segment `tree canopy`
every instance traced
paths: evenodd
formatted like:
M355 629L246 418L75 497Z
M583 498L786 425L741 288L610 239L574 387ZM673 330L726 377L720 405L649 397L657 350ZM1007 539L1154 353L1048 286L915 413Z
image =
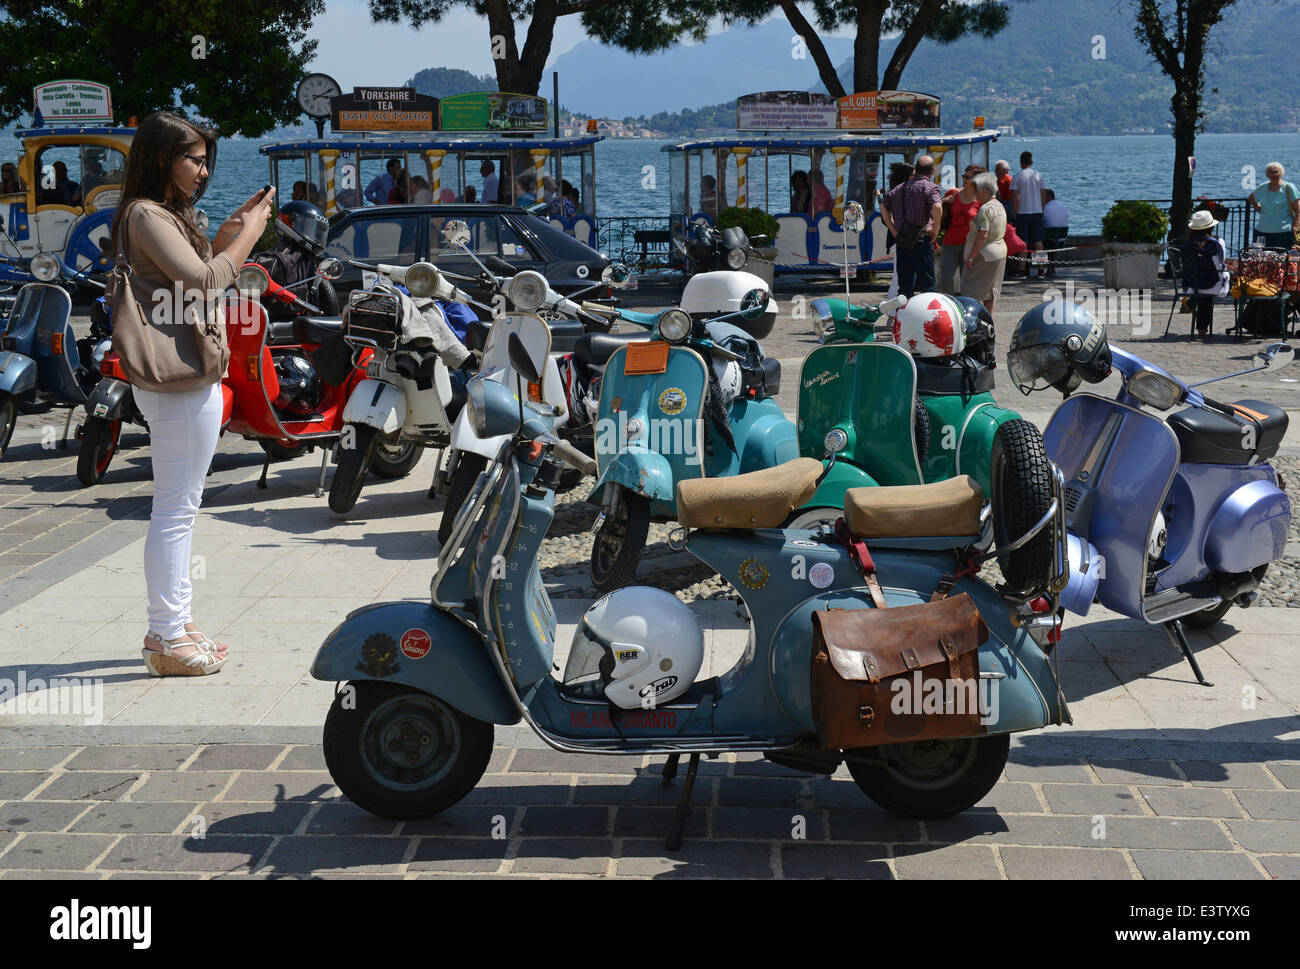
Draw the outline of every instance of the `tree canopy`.
M306 38L313 19L324 11L324 0L113 0L109 2L20 0L0 3L0 47L9 66L0 75L0 125L10 125L32 108L32 88L44 82L72 78L108 84L117 123L163 109L206 120L224 135L259 136L275 126L298 122L302 111L294 101L295 88L315 54L317 42Z

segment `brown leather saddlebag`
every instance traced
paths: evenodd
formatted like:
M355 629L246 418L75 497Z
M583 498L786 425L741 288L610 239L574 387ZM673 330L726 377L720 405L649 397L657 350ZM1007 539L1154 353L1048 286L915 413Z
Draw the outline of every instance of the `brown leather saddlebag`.
M811 696L813 717L823 749L850 749L884 744L981 735L988 729L981 724L978 649L989 637L988 629L970 596L963 594L919 605L889 608L832 609L813 612L814 640L811 669Z

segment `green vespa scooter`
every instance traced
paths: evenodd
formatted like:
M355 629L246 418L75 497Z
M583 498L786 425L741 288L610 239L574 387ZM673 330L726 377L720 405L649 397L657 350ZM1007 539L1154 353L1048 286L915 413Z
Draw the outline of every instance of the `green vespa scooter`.
M992 395L995 365L993 323L986 309L972 299L957 297L964 311L965 350L950 357L916 357L891 342L875 342L875 322L905 304L906 298L900 296L876 305L853 305L835 298L813 302L820 345L807 356L801 372L798 405L799 454L828 460L833 451L838 459L812 499L794 514L788 526L811 528L838 518L845 489L866 484L896 485L938 482L961 475L969 475L991 500L992 532L999 546L1032 526L1051 504L1051 469L1038 428L1014 411L998 406ZM1042 589L1050 566L1050 548L1035 540L1001 560L1005 593L1023 596ZM910 423L893 426L884 415L900 413L893 401L902 395L915 395L919 403Z

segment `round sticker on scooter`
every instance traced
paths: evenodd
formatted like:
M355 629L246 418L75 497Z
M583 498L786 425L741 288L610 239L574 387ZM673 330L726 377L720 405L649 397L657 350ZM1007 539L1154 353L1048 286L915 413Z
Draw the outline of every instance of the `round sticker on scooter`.
M824 562L818 562L811 566L808 572L809 583L815 588L822 589L829 587L834 582L834 571L832 566Z
M659 409L666 415L673 416L683 411L687 403L687 396L681 388L669 387L662 392L658 399Z
M400 639L400 648L402 653L411 660L420 659L427 655L431 648L431 638L428 632L419 628L407 629Z

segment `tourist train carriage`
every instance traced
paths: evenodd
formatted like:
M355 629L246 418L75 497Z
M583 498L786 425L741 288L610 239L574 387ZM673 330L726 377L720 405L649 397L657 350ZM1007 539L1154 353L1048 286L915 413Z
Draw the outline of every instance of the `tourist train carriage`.
M856 135L833 129L825 131L737 132L664 146L669 155L671 227L675 239L685 242L691 224L700 220L712 222L717 213L730 206L757 207L773 215L778 223L776 271L801 274L837 273L845 262L860 269L889 271L892 267L892 252L885 252L886 231L878 211L879 196L886 188L890 163L914 160L926 152L936 157L936 176L944 189L960 185L960 173L971 163L990 168L990 144L998 138L996 130L976 130L956 135L905 131ZM813 215L791 211L791 174L796 171L822 171L832 206ZM869 214L864 232L846 232L840 222L846 201L860 201Z

